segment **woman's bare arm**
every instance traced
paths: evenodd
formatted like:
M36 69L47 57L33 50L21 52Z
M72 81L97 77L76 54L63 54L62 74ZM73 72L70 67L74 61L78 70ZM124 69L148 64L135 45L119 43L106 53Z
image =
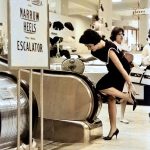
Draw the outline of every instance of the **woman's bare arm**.
M120 72L124 78L127 82L129 85L131 82L131 78L130 77L124 68L117 56L114 51L110 49L109 52L109 56L112 61L116 67Z
M87 58L83 58L81 57L80 59L81 61L86 62L96 60L96 58L92 56Z

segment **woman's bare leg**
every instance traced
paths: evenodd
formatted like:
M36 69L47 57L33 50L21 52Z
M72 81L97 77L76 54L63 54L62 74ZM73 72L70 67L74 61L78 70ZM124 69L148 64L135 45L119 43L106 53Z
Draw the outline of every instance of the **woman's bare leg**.
M109 137L113 135L112 134L116 131L117 126L116 128L116 116L117 112L116 105L116 101L114 97L110 96L109 95L108 102L108 109L110 124L110 130L108 135Z
M124 118L125 111L126 107L127 101L123 101L121 104L120 118L120 121L127 124L129 123L129 121L125 119Z
M124 93L112 87L110 88L99 91L102 93L103 93L107 95L111 95L111 96L120 98L125 100L128 101L128 102L133 104L133 100L132 99L128 93Z

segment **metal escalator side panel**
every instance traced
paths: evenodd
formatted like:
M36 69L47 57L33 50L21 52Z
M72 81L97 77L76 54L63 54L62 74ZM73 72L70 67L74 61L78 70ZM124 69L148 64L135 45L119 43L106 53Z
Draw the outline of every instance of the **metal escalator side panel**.
M87 120L90 122L97 114L98 109L99 105L97 94L97 92L91 81L86 77L85 76L74 73L68 72L62 72L58 71L44 70L44 113L45 113L44 117L45 117L56 119L64 119L69 118L72 120ZM74 118L62 117L57 117L54 115L58 115L59 112L57 112L51 111L54 112L48 117L48 113L51 107L53 111L54 106L58 109L54 111L58 111L61 107L65 107L69 109L69 108L65 106L71 106L74 102L76 105L72 110L71 107L70 108L71 113L74 109L75 110L74 114L81 114L80 116L72 117ZM33 90L35 93L37 99L38 105L39 107L40 105L40 98L39 93L40 85L39 81L40 76L40 72L39 70L35 70L34 72L33 70ZM66 92L67 93L67 99L66 104L65 102L63 106L60 102L62 98L64 101L65 99L63 93L65 93L60 90L61 89L60 87L66 91L69 89L68 91L70 91L69 85L71 88L75 87L76 90L73 90L72 95L71 94ZM28 82L29 80L29 71L27 70L22 70L21 73L21 78L26 81ZM5 69L3 70L8 70L6 59L1 61L1 57L0 59L0 68ZM83 100L79 101L81 92L83 88L83 94L85 89L86 89L85 95L87 96L88 94L87 102L86 99L85 101L86 97L84 99L82 94L82 99ZM75 100L71 101L72 103L71 105L70 103L71 97L75 98L75 94L73 93L77 93L78 96L76 101ZM13 70L10 70L13 74L17 76L17 72ZM56 97L58 102L54 104ZM59 96L62 97L61 99L57 97ZM77 103L81 104L78 107ZM75 79L76 80L76 84L74 84ZM47 104L52 105L48 107ZM68 84L67 88L64 87ZM66 76L68 78L68 82L66 78ZM65 81L61 81L64 79L65 77ZM77 83L80 84L77 87ZM81 89L81 91L80 91L77 89ZM58 94L60 95L56 94L56 90ZM69 95L70 96L69 100L68 99ZM81 107L82 108L84 109L82 111ZM58 85L56 84L58 81ZM91 97L90 101L89 97ZM57 107L54 105L58 105ZM78 95L77 90L79 93ZM69 82L72 81L72 85L71 82ZM51 95L52 93L53 97ZM72 86L73 85L74 85L76 86ZM61 91L62 93L59 92ZM68 104L67 101L69 102ZM64 109L66 108L61 108Z
M93 110L94 102L93 98L93 94L90 88L84 80L74 75L68 74L62 75L64 74L54 74L44 73L44 118L48 119L63 120L86 120L91 114ZM40 97L39 93L40 85L40 74L34 71L33 76L33 90L35 94L37 99L38 105L40 105ZM22 70L21 74L22 78L28 81L28 71L24 70ZM40 107L39 110L40 112Z
M0 147L1 149L8 146L9 148L10 144L12 147L15 143L16 145L17 131L17 101L16 84L12 79L7 76L7 74L4 75L4 73L0 72L0 108L1 118L0 122L1 126L0 141ZM22 88L21 87L20 104L21 114L20 123L21 121L20 127L20 131L21 135L27 127L28 118L27 120L26 112L28 105L27 97Z
M0 149L8 147L14 147L12 146L16 145L17 135L17 78L11 74L6 72L0 72L0 108L1 118L0 123L1 127L0 140ZM25 82L21 81L20 101L20 113L21 111L20 117L20 126L21 140L26 143L30 141L27 141L29 136L29 117L28 119L29 113L29 105L28 101L29 97L29 92L28 94L29 89L27 84ZM36 100L34 94L33 95L33 110L36 114L36 116L38 116L38 112L37 103L35 106ZM34 126L35 121L35 116L34 114L33 116L33 128Z

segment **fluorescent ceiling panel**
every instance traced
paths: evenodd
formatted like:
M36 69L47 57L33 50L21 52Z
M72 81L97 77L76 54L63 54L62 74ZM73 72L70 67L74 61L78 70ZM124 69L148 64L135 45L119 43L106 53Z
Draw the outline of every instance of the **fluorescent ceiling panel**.
M122 2L122 0L112 0L112 2Z

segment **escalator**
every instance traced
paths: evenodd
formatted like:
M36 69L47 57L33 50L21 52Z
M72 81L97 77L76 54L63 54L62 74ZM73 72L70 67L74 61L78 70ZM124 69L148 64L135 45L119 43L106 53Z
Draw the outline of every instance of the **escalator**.
M43 114L45 120L50 120L54 123L54 120L61 121L65 120L72 121L82 121L89 125L89 124L93 124L93 123L97 118L97 116L102 104L100 96L96 90L93 84L86 76L71 72L59 71L48 70L44 70L44 74L43 83L44 87L43 96L44 94L43 101L43 107L44 111ZM33 70L33 91L36 97L37 103L39 110L39 115L40 113L40 70ZM10 70L8 67L7 59L1 58L0 59L0 69L1 73L4 72L9 72L13 75L17 77L17 71L15 70ZM29 70L21 69L21 80L25 80L28 84L29 80ZM40 118L40 115L37 117Z

